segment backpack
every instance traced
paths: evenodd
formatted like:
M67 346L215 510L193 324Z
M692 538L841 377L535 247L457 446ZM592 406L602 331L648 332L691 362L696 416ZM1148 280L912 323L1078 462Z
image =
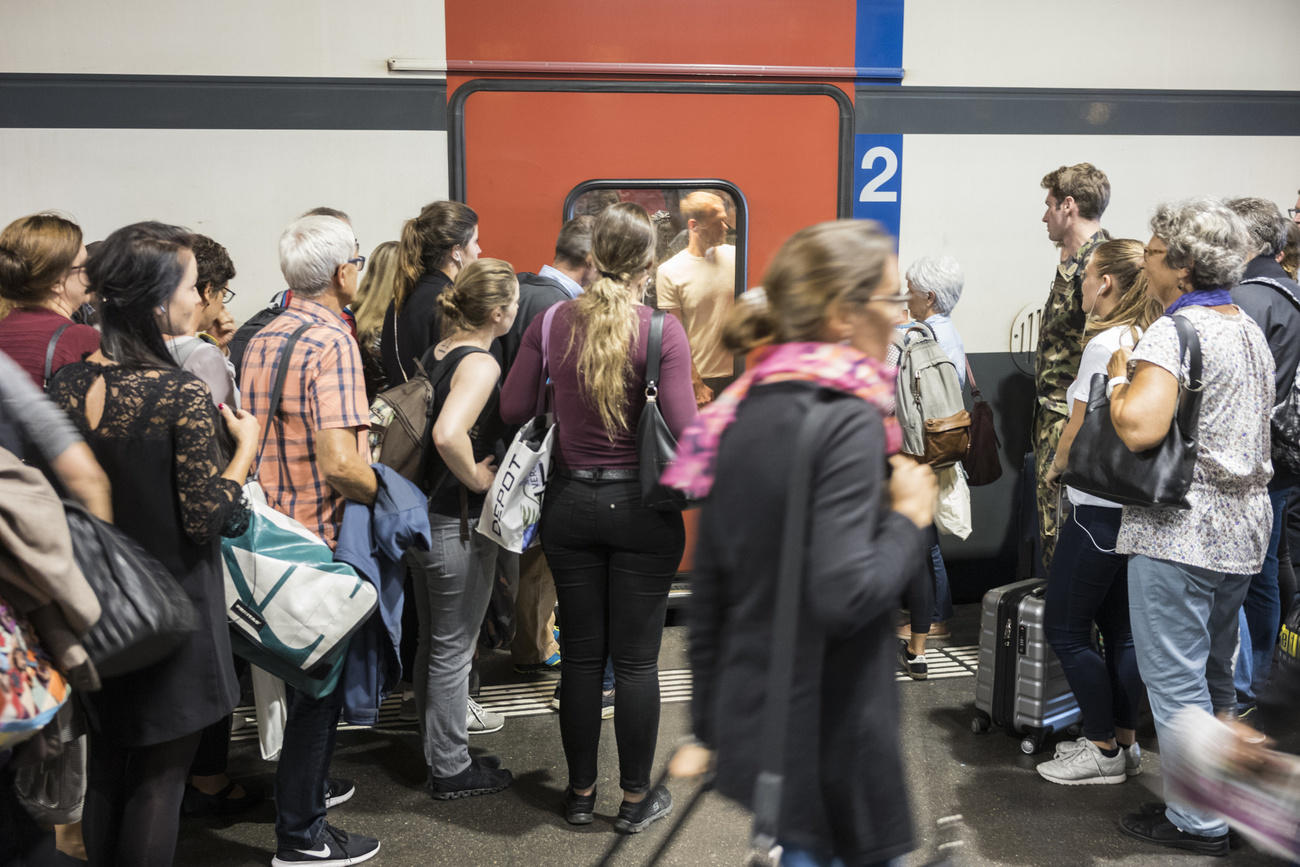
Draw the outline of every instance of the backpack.
M254 336L287 309L286 293L282 293L273 299L271 304L259 311L247 320L238 328L229 345L229 358L236 372L236 384L243 390L243 384L240 380L242 376L242 361L248 344Z
M1271 410L1271 459L1275 466L1294 474L1300 472L1300 365L1298 365L1289 390L1282 400ZM1277 280L1266 277L1255 277L1241 281L1240 285L1249 284L1267 285L1284 295L1300 310L1300 299L1284 284ZM1294 334L1289 339L1297 339Z
M896 387L896 412L903 434L902 452L913 456L935 467L947 466L964 459L970 447L971 416L966 409L955 365L937 341L932 330L923 323L914 323L901 335L899 369Z
M392 387L378 394L371 405L368 439L371 462L383 464L423 488L426 480L427 453L438 408L435 401L436 388L457 365L440 363L431 378L420 360L415 360L416 372L404 383Z

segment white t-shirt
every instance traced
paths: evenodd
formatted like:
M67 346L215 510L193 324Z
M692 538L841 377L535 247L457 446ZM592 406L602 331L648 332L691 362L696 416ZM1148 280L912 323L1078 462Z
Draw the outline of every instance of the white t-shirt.
M693 361L702 378L730 377L734 371L733 357L722 345L721 338L723 327L734 305L735 291L735 245L721 245L709 249L704 257L693 256L686 248L659 266L656 277L656 291L659 309L671 311L680 319L686 331Z
M1087 404L1092 378L1097 373L1105 374L1111 356L1121 347L1133 350L1135 346L1135 331L1139 337L1141 333L1135 328L1127 326L1116 326L1096 334L1084 348L1076 378L1066 391L1066 402L1073 410L1073 400ZM1076 506L1096 506L1112 508L1122 508L1120 504L1065 486L1066 493L1071 503Z

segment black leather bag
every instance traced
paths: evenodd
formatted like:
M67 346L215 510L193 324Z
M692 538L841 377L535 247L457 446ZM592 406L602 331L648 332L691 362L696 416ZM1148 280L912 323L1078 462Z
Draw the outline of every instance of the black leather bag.
M1187 498L1198 450L1196 437L1202 398L1202 361L1199 340L1191 323L1182 316L1172 316L1178 334L1180 363L1189 372L1185 382L1180 377L1178 401L1170 428L1162 442L1150 450L1134 453L1121 441L1111 421L1109 400L1106 395L1107 377L1103 372L1093 375L1083 424L1070 449L1068 467L1063 477L1064 484L1084 492L1125 505L1179 509L1190 508Z
M652 316L647 344L645 383L645 404L637 425L636 442L639 464L639 478L643 505L662 511L682 510L694 504L683 492L660 484L660 478L675 456L677 442L661 413L657 400L662 354L662 340L665 312L656 310Z
M101 676L112 677L132 672L158 662L172 652L186 636L198 629L199 619L192 601L166 567L125 534L86 511L80 504L64 500L75 559L100 602L102 615L82 642Z

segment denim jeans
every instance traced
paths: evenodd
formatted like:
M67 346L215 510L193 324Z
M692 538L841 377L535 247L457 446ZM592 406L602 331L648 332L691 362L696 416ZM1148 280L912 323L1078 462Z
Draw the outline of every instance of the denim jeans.
M547 489L541 520L541 541L555 580L560 611L562 663L560 725L571 785L580 790L596 783L602 681L607 657L611 658L617 683L615 725L622 789L635 793L648 791L658 729L660 702L657 664L667 606L667 596L686 542L681 513L656 511L642 506L637 481L584 481L557 474Z
M324 828L326 816L325 802L329 771L343 700L342 685L329 695L315 699L286 686L288 710L282 750L276 770L275 799L277 813L275 827L278 845L283 848L311 849L316 847Z
M781 867L846 867L846 863L841 858L834 856L828 858L811 850L789 847L782 843ZM900 857L871 863L863 867L901 867L905 860Z
M1232 655L1237 643L1238 613L1251 576L1227 573L1135 555L1130 556L1128 574L1131 619L1140 672L1145 683L1162 752L1162 763L1176 761L1174 741L1167 736L1172 718L1184 707L1193 706L1211 712L1236 707L1232 673ZM1228 832L1222 817L1166 797L1166 817L1184 832L1217 837Z
M434 777L451 777L470 767L468 746L467 713L469 678L475 646L491 595L499 546L475 530L477 519L470 519L468 542L460 539L460 519L430 513L432 547L428 552L412 551L407 554L412 573L419 623L419 639L412 678L426 764Z
M928 570L933 592L933 605L931 615L931 623L947 622L954 615L949 581L939 543L937 529L931 524Z
M1062 514L1055 556L1050 569L1045 602L1045 632L1081 708L1083 735L1093 740L1104 741L1114 737L1116 728L1135 729L1143 690L1130 626L1126 555L1113 553L1122 515L1121 508L1077 506ZM1092 632L1094 621L1101 633L1105 656L1093 645Z
M1278 578L1279 565L1278 551L1285 520L1288 499L1292 489L1288 487L1275 491L1270 489L1269 497L1273 512L1273 521L1265 561L1261 571L1252 577L1239 617L1240 646L1238 650L1234 674L1238 703L1247 706L1254 705L1256 696L1267 680L1283 611Z

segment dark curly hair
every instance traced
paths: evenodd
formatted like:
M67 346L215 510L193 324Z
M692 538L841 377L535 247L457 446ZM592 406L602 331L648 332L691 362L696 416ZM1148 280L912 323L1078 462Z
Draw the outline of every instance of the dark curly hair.
M200 291L205 297L223 289L236 275L236 270L226 248L208 236L194 233L191 249L195 257L198 274L197 285Z

